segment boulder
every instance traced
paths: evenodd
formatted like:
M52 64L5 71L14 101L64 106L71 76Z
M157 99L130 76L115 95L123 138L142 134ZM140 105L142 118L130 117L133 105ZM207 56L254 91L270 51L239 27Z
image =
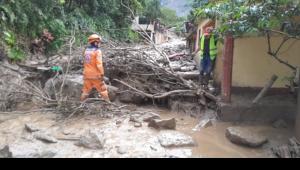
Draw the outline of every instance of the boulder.
M80 98L83 85L83 76L81 75L69 75L66 77L65 84L65 85L63 89L63 94L64 96L68 96L70 98L79 100ZM45 85L44 90L51 98L55 98L55 93L59 92L63 81L63 77L58 77L60 78L53 79L53 78L48 80ZM116 87L107 85L108 90L111 101L113 101L116 99L118 90L120 90Z
M25 128L28 132L32 133L33 132L41 131L39 130L41 129L32 124L27 123L26 125L25 123Z
M3 149L0 149L0 158L12 158L12 152L10 150L9 146L5 146Z
M172 130L176 129L176 119L174 118L167 120L158 120L154 119L149 122L148 126L151 127L155 128L156 129L168 129Z
M163 131L165 132L161 132L158 136L158 139L161 145L161 146L166 147L190 147L195 146L195 142L194 141L191 137L182 133L175 131Z
M259 147L268 142L268 139L265 137L256 133L251 131L251 130L241 127L228 127L226 131L226 136L232 143L244 146L251 147L255 147L253 148Z
M143 104L145 101L146 100L145 97L141 96L141 95L129 92L122 92L124 93L120 93L119 96L119 100L124 103L140 104Z
M11 153L11 157L14 158L52 158L56 156L58 152L58 149L54 147L48 147L44 145L46 144L40 143L42 144L32 143L23 142L21 143L15 143L9 146L9 149Z
M82 147L83 147L94 150L99 150L104 148L105 141L104 134L102 133L98 134L97 132L93 131L89 131L82 135L79 140L75 145Z
M39 133L35 133L34 136L37 140L40 140L46 143L56 143L58 142L57 139L52 136L42 132L37 132Z

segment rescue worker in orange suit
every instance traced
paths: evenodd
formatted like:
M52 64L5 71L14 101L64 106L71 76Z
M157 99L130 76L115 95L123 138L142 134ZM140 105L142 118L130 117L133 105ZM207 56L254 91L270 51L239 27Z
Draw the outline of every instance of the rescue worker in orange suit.
M93 34L88 38L89 46L85 49L84 54L84 85L82 90L81 101L83 101L87 99L92 89L95 88L101 96L102 98L103 99L109 102L109 97L107 87L104 81L104 70L103 66L102 53L99 47L101 42L101 38L98 34Z

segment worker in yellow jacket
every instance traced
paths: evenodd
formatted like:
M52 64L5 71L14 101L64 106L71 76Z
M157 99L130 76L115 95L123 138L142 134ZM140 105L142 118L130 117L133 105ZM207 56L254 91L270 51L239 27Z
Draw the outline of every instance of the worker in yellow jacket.
M214 69L216 59L217 55L217 36L213 34L213 27L209 27L207 28L206 28L204 33L202 37L200 39L199 48L191 55L195 56L200 50L200 62L199 66L200 76L200 83L207 85L209 80L213 78L211 76ZM202 79L205 78L204 80Z

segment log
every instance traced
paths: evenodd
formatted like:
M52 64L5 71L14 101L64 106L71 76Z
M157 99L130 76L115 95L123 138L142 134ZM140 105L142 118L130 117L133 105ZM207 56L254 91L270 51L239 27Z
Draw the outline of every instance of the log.
M296 119L296 123L295 128L297 141L298 139L300 142L300 88L298 88L297 103L297 112ZM298 81L299 86L298 84L299 87L300 84L300 78Z
M193 90L176 90L160 94L148 94L131 86L124 82L116 79L113 80L129 88L146 97L153 99L160 99L165 98L171 95L176 94L185 93L183 94L193 92Z
M188 79L186 80L191 79L198 79L200 75L200 73L198 72L178 72L177 74L183 78L184 79Z
M170 54L169 59L172 59L176 57L180 57L185 55L185 53L177 53L172 55L171 56Z
M271 79L262 90L258 95L253 101L252 103L255 104L257 104L261 98L263 98L266 94L270 88L271 88L278 78L278 77L277 75L273 75L271 78Z

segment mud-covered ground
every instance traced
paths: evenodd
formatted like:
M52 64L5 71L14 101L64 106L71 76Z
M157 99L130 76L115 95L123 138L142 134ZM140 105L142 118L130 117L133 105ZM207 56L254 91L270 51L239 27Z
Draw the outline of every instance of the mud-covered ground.
M230 157L246 158L259 157L273 157L270 148L287 143L288 139L292 137L293 131L291 126L275 128L270 124L265 124L243 123L239 124L227 122L227 123L217 121L215 116L206 117L203 107L193 99L188 99L188 95L179 97L175 96L159 104L166 106L163 108L158 108L150 104L154 101L148 100L147 105L141 96L129 95L128 90L122 89L118 92L117 101L126 101L128 105L124 108L126 111L111 112L106 115L102 113L84 114L89 112L84 110L82 114L73 116L69 119L62 118L63 113L47 111L31 111L29 110L41 108L34 105L31 100L25 102L26 96L23 95L24 99L17 96L11 99L11 93L6 93L2 108L12 108L21 112L1 112L0 115L0 157L13 156L11 157L40 158L50 157L65 158L169 158L177 157L181 158ZM185 43L183 39L174 38L170 42L157 46L169 55L176 53L181 54L179 58L172 61L171 66L178 71L190 74L196 83L198 75L195 61L189 60L185 50ZM231 143L229 139L225 136L227 127L237 127L235 126L248 128L253 133L258 134L268 139L269 142L258 148L250 148ZM152 113L158 114L161 120L170 120L175 118L176 127L171 130L148 127L149 122L141 121L136 122L131 120L133 115L139 118ZM146 89L150 92L162 92L173 87L172 83L168 85L161 83L154 84L150 87L145 83L141 83L140 76L130 76L130 72L127 72L125 77L123 74L120 78L124 78L138 89ZM70 88L64 93L73 94L78 98L82 84L78 81L74 81L71 79L67 82ZM78 145L82 138L88 136L88 132L92 132L94 137L92 141L88 141L90 147ZM78 78L82 70L80 66L72 65L72 74ZM47 135L50 136L52 143L43 141L37 138L37 134ZM121 52L111 54L109 48L105 48L103 53L114 59L115 56L123 54ZM199 128L199 121L208 120L213 123L206 127ZM155 51L145 51L149 55L159 60L159 54ZM29 132L25 125L30 125L36 127L37 132ZM15 76L19 76L18 67L16 67L14 72ZM135 103L144 104L139 106L130 105L131 102ZM1 92L13 91L15 90L10 88ZM19 101L10 106L6 106L14 101ZM12 102L5 102L8 98ZM139 51L144 47L138 47ZM125 51L119 49L115 51ZM120 106L124 105L117 102ZM2 84L5 84L4 78ZM9 71L6 75L10 75ZM115 75L112 71L111 75ZM6 149L2 150L6 145Z
M260 148L254 149L236 145L230 142L225 136L225 132L226 128L235 125L231 123L213 122L213 126L196 131L194 129L198 123L198 120L187 115L172 113L167 110L157 108L147 107L141 110L144 112L155 112L160 114L162 119L176 118L176 130L158 130L148 127L147 123L143 122L141 127L135 127L133 122L130 122L130 115L122 115L109 118L101 118L95 115L74 118L65 122L56 122L57 115L50 113L33 113L21 115L13 115L9 116L0 114L0 123L0 149L7 145L15 157L35 157L84 158L123 158L127 157L134 158L163 158L178 157L182 158L197 157L197 158L214 157L230 158L232 157L243 158L272 157L270 150L271 147L286 143L289 138L293 136L291 128L282 129L274 128L270 125L260 125L242 124L238 126L244 126L255 131L265 136L269 139L269 143ZM195 143L195 146L181 147L163 147L159 140L159 134L172 131L177 131L192 137ZM95 150L77 146L75 144L77 139L88 130L104 133L105 143L103 149ZM49 144L36 139L32 133L28 132L25 128L26 123L32 124L46 133L58 139L58 143ZM177 134L174 134L175 139Z

